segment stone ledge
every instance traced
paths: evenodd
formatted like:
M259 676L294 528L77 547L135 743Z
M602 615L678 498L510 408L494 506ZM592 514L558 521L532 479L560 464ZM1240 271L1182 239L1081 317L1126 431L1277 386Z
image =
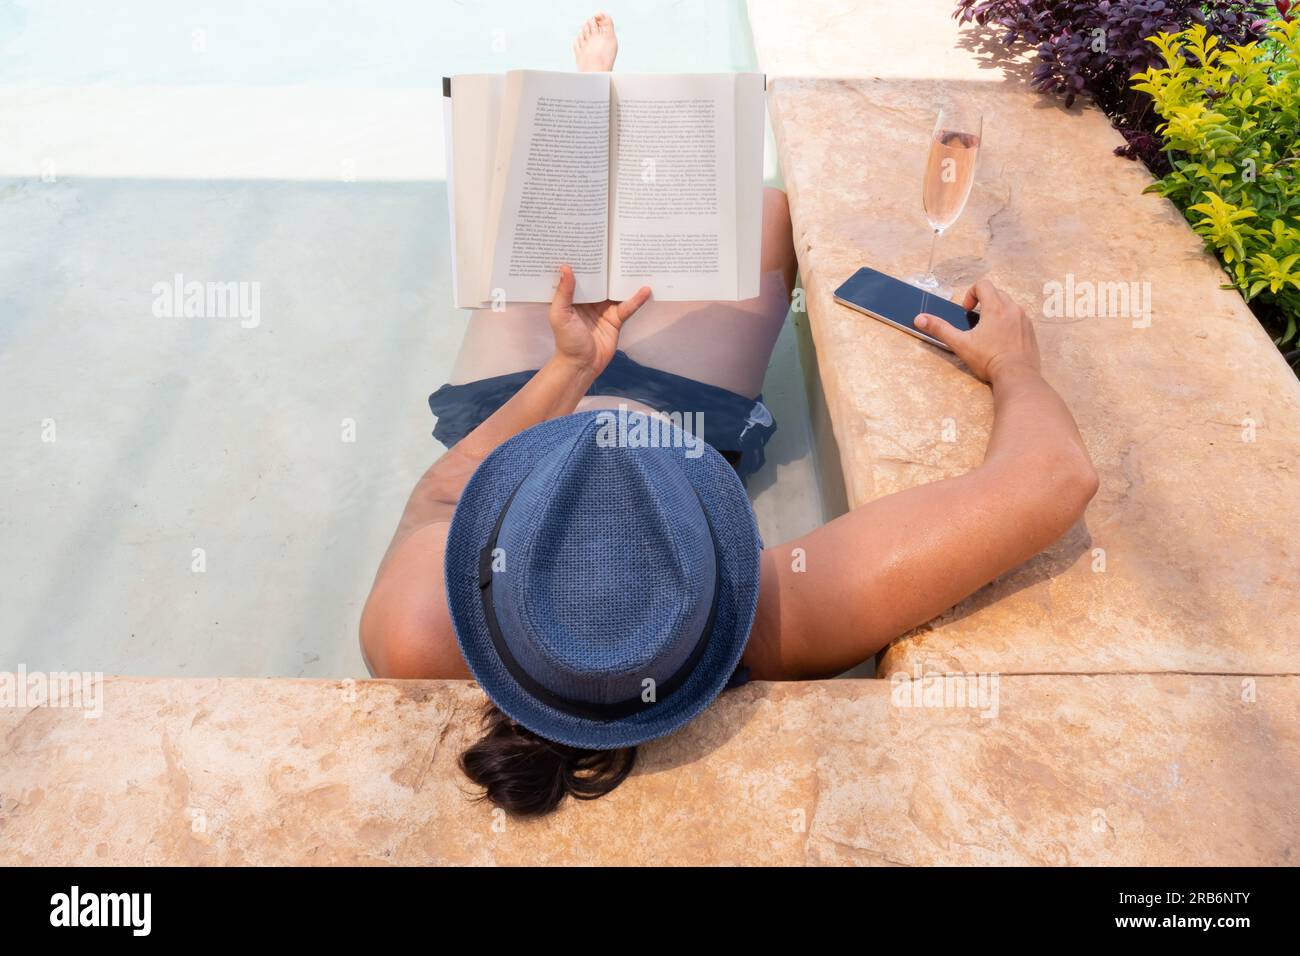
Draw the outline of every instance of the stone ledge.
M108 678L103 716L92 720L68 709L0 710L0 863L18 864L804 864L1294 864L1300 831L1300 678L1259 678L1247 703L1240 677L1112 676L1002 677L993 718L968 709L904 708L891 703L890 681L752 684L727 694L682 733L644 748L636 774L610 796L592 803L569 803L549 819L527 823L505 820L470 795L456 764L482 698L472 683L442 682ZM206 827L194 833L196 812Z
M946 95L968 99L984 110L985 136L976 185L962 220L940 240L937 268L956 285L988 273L1035 316L1046 376L1071 405L1102 478L1101 489L1082 523L1060 543L886 651L880 672L941 669L1008 673L1300 673L1300 651L1292 623L1300 617L1300 553L1285 517L1300 494L1300 385L1236 292L1219 289L1224 274L1170 202L1141 192L1151 180L1142 166L1110 155L1121 139L1097 109L1059 109L1016 76L977 58L960 41L951 0L880 0L864 4L817 0L798 6L751 0L749 8L761 66L769 74L769 106L790 201L813 338L850 505L970 470L981 462L991 420L991 394L946 355L833 302L833 290L861 264L902 276L924 267L930 239L919 196L926 146L937 103ZM1129 316L1053 322L1042 319L1044 283L1072 276L1093 282L1151 282L1151 326L1135 329ZM799 70L859 76L855 79L789 77ZM916 43L896 43L901 22ZM1254 422L1254 442L1242 440L1246 421Z

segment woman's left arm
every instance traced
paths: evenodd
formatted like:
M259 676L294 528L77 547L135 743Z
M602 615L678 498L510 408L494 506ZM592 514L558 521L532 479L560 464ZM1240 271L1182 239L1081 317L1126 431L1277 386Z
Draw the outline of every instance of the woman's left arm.
M419 529L437 522L449 522L466 484L484 458L508 439L540 422L570 414L596 377L590 369L575 364L557 353L513 396L492 415L432 464L418 481L407 502L393 539L380 565L380 573L404 540Z
M497 446L538 423L570 413L614 356L621 326L650 297L650 289L644 287L626 301L574 305L572 299L576 282L570 267L563 265L548 317L555 340L555 353L511 399L442 456L420 478L410 496L392 540L381 562L361 619L361 645L369 669L378 677L469 677L454 638L441 581L446 532L463 489L478 466Z
M514 396L442 456L421 477L411 495L390 547L380 566L380 573L402 540L420 528L437 521L449 521L463 489L480 463L499 445L536 424L572 413L595 379L611 361L616 350L621 326L651 295L648 287L621 303L608 302L574 305L575 278L569 266L563 265L548 317L555 340L555 351L549 360Z

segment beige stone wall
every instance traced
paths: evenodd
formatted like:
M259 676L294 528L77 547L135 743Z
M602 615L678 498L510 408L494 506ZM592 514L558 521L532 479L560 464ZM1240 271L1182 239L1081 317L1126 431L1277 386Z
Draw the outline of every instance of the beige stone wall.
M615 863L1094 864L1286 863L1295 860L1300 822L1293 786L1300 768L1300 678L1260 678L1248 703L1240 678L1143 677L1005 677L979 708L898 706L887 680L754 685L729 693L683 733L643 748L639 772L609 797L586 804L569 803L549 819L526 823L506 820L471 795L455 764L482 698L472 685L460 682L111 679L106 686L104 715L94 720L69 710L0 711L0 864L310 864Z
M795 17L785 3L751 0L750 13L761 64L769 75L769 105L791 204L814 341L851 504L964 472L980 463L991 420L991 394L946 355L831 301L834 289L862 264L901 276L924 269L930 239L920 200L921 173L936 107L946 96L977 103L986 118L976 185L964 217L940 240L937 270L959 287L986 273L1035 315L1046 375L1073 409L1103 482L1084 520L1058 545L889 649L882 672L928 668L1026 673L1166 672L1274 674L1299 673L1300 553L1288 515L1300 494L1300 386L1236 292L1221 290L1222 271L1170 202L1141 192L1151 179L1142 166L1110 154L1122 141L1099 110L1063 108L1028 88L1017 66L1003 67L972 50L969 29L958 33L950 0L806 3ZM1143 317L1043 318L1045 282L1150 283L1150 327L1133 327Z

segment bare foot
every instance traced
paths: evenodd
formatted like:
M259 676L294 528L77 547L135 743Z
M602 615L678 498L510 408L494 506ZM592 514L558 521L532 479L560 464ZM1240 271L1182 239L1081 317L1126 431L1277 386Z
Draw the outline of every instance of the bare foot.
M582 72L606 72L612 70L617 53L618 45L613 22L609 15L600 12L584 22L573 44L573 50L578 70Z

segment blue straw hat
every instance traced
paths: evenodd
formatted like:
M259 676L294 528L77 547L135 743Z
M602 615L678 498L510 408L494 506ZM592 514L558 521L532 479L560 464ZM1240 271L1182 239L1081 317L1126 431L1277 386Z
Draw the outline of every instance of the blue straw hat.
M526 728L554 742L595 750L631 746L674 732L702 712L728 684L746 644L757 605L761 542L741 480L716 450L665 421L621 410L582 413L541 423L502 444L485 459L465 487L449 530L445 556L446 592L459 646L476 680L499 709ZM636 434L660 436L656 447L634 447Z

